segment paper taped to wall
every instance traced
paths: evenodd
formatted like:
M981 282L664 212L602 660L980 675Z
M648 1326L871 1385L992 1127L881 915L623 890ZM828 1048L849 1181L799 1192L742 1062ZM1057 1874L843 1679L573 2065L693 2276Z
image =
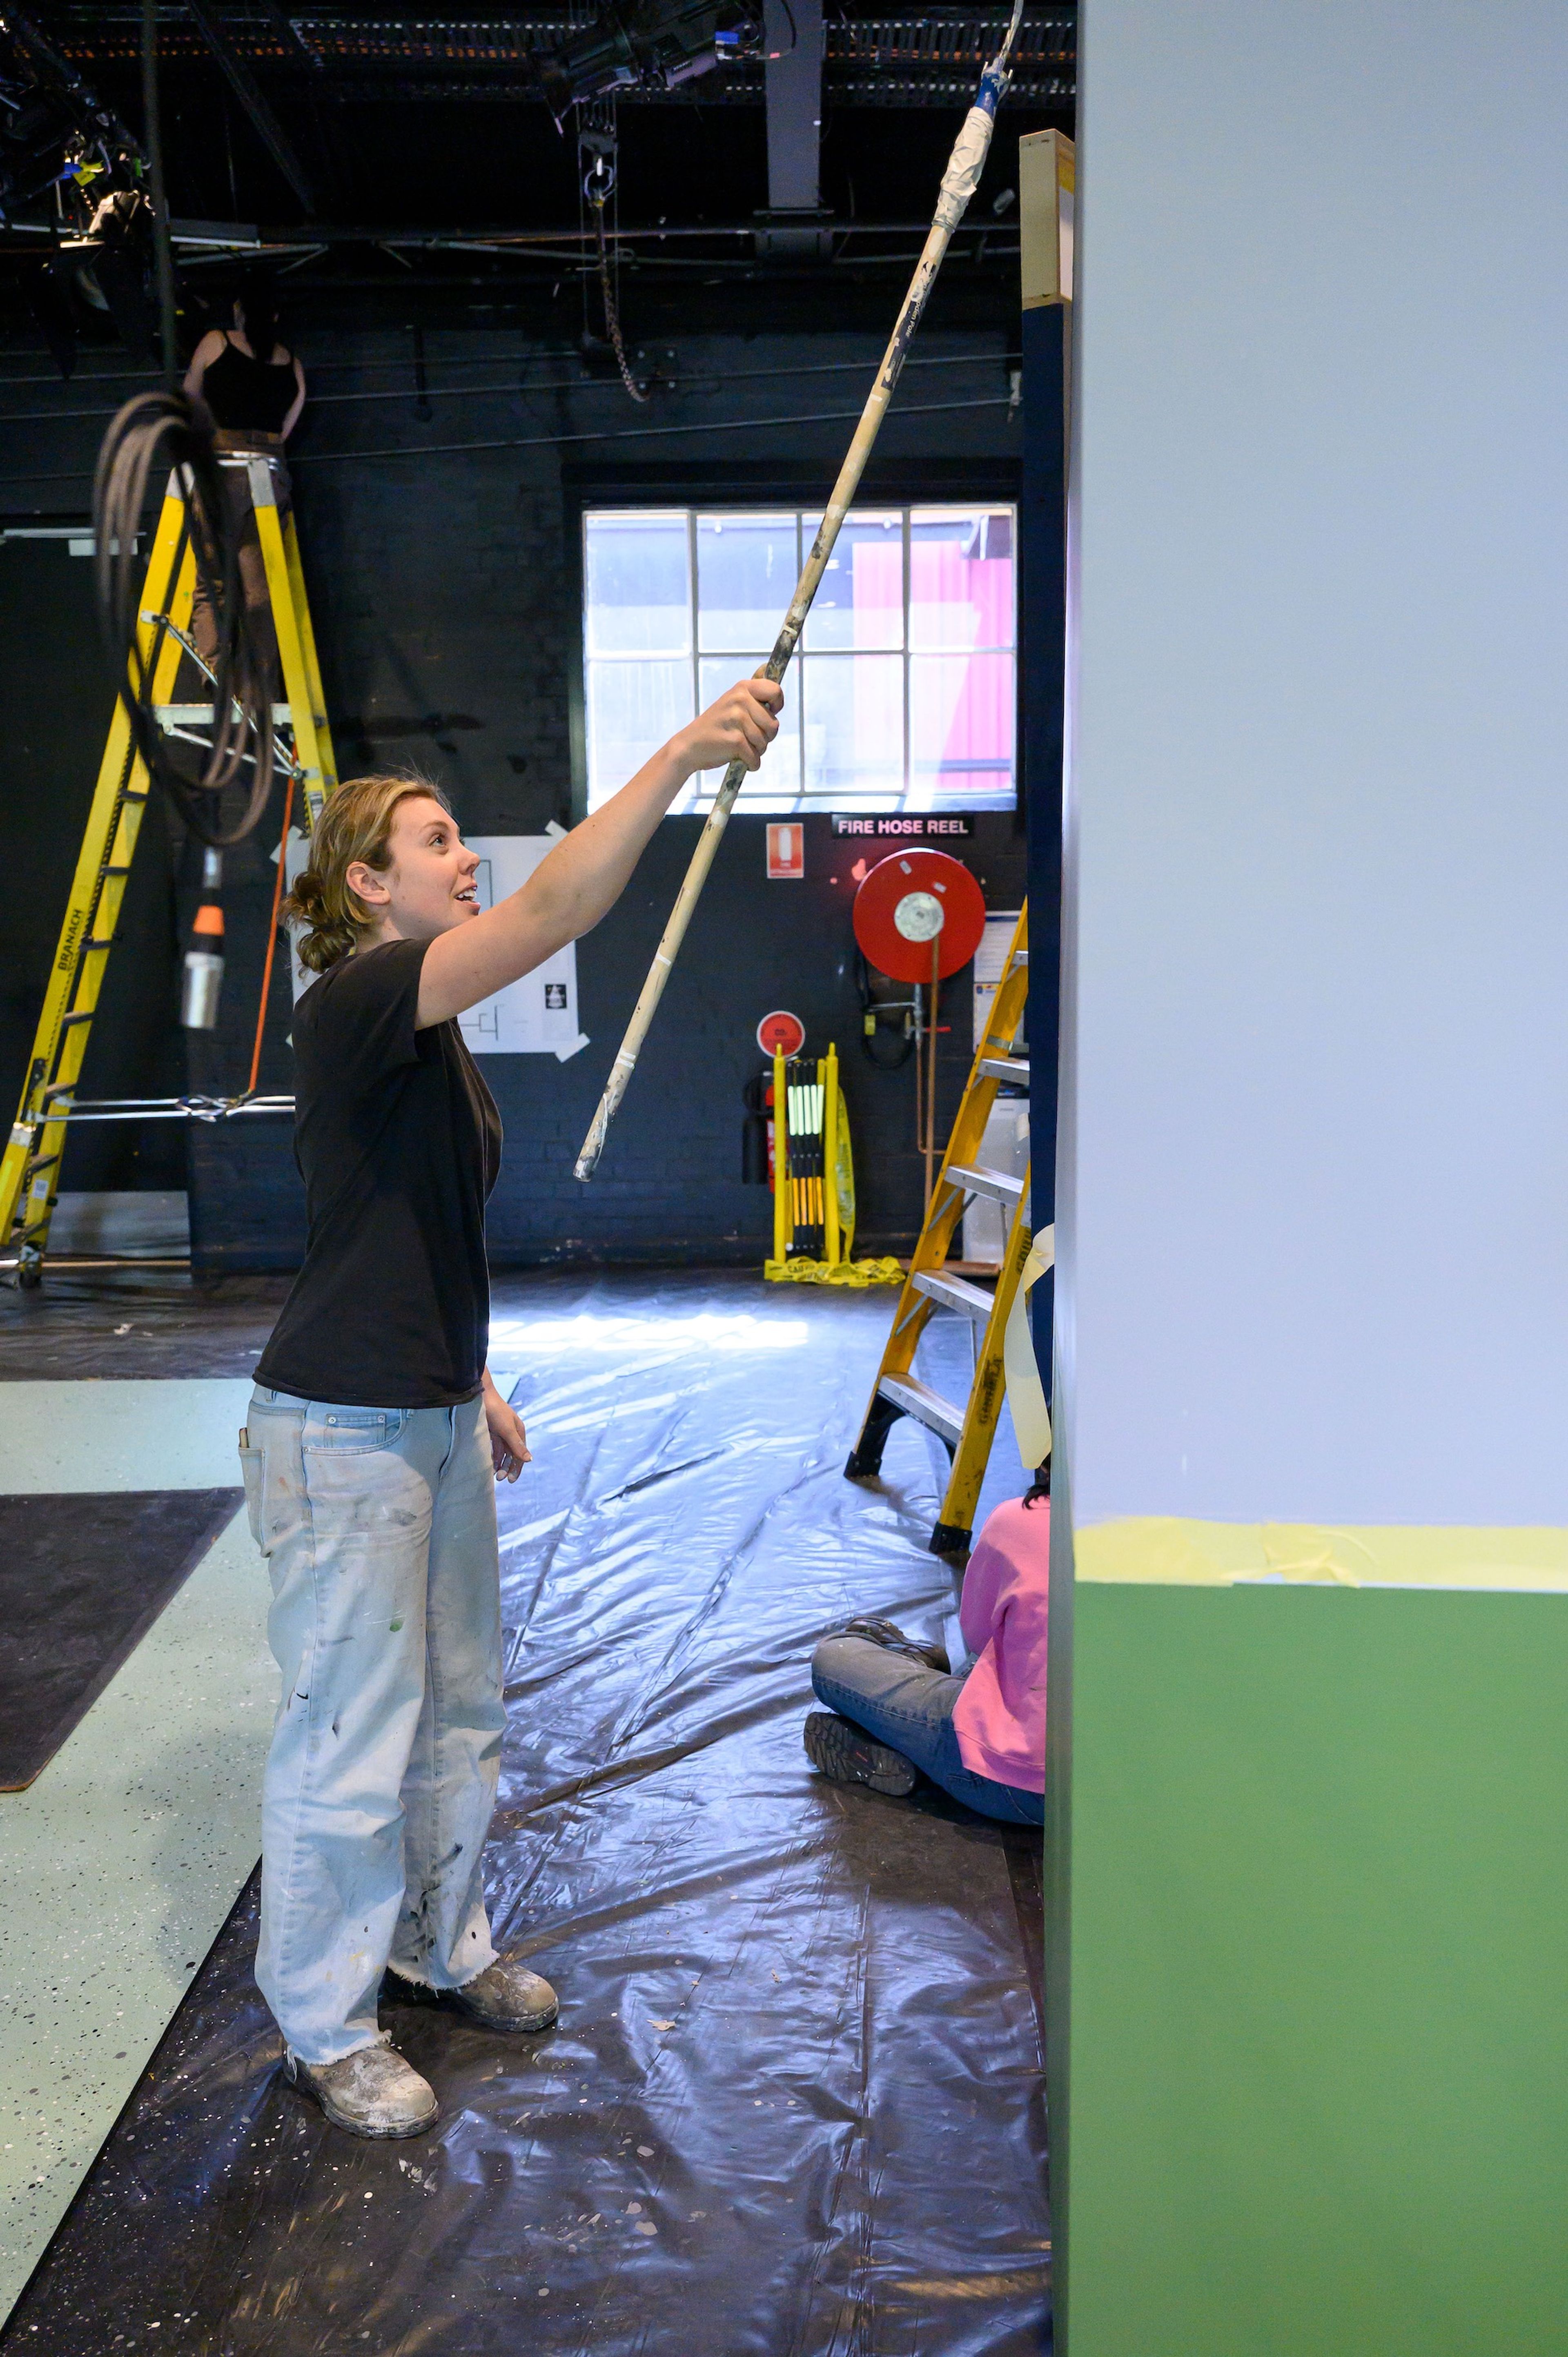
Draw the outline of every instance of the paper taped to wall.
M991 1007L1005 971L1010 947L1020 912L1015 909L1004 911L987 910L983 936L974 957L972 972L972 1047L977 1052L983 1039L990 1018Z
M575 946L570 943L531 974L475 1006L459 1018L463 1034L473 1054L550 1052L564 1061L589 1043L578 1028ZM480 907L488 909L521 887L553 846L562 829L536 836L472 837L468 845L481 856L477 878ZM285 859L285 886L290 889L309 857L309 840L297 827L290 830ZM317 978L299 962L296 928L289 928L294 1000Z
M478 1054L551 1052L564 1061L589 1043L578 1027L575 944L569 944L528 975L475 1006L460 1017L461 1031L472 1053ZM468 847L481 857L477 880L479 906L487 909L519 888L553 847L556 835L548 834L533 836L468 837Z

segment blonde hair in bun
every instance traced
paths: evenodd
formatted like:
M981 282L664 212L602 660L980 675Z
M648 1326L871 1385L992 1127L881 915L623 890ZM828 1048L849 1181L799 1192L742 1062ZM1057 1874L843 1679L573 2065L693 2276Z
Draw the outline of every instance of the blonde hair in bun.
M297 951L304 965L323 974L356 949L375 931L375 918L346 883L347 869L359 861L380 872L391 866L390 841L397 805L410 798L428 798L451 810L442 789L420 777L382 775L362 778L339 786L328 802L311 838L310 858L279 912L285 924L304 929Z

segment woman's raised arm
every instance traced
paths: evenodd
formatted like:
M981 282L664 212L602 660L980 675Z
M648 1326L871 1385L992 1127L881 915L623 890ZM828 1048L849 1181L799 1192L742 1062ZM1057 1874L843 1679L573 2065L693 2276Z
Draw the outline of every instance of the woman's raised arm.
M221 332L210 329L199 340L194 351L183 382L183 389L187 398L194 404L204 404L203 386L206 370L223 350L225 339Z
M296 389L295 394L282 424L280 438L286 441L294 429L304 405L306 395L305 373L298 354L294 354L292 363Z
M542 861L526 884L500 904L430 941L422 967L417 1018L422 1028L456 1016L530 972L596 925L618 898L660 820L691 775L739 759L753 772L778 729L783 688L765 678L740 682L665 745L621 791L569 834Z

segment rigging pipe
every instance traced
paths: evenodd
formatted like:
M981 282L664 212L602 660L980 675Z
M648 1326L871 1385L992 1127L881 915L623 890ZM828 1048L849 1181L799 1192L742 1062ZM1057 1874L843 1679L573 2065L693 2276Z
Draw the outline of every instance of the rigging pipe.
M205 0L186 0L186 10L272 158L298 198L307 218L317 210L314 187L252 70Z
M843 520L856 491L950 237L978 184L989 148L996 111L1009 81L1007 60L1022 21L1024 0L1016 0L1001 48L987 66L944 173L935 213L900 313L772 651L758 676L781 681L795 649ZM623 1098L746 771L738 759L727 767L574 1169L579 1181L592 1178L602 1154L610 1124Z

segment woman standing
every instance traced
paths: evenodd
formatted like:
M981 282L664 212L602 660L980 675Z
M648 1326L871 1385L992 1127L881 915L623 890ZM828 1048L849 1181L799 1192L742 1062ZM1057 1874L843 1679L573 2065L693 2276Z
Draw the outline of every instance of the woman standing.
M265 457L282 528L291 510L291 483L284 452L306 401L306 380L301 361L280 341L274 297L263 278L248 277L233 303L231 328L211 330L198 343L184 382L185 393L211 421L220 455ZM258 620L275 671L276 655L268 588L246 468L236 462L221 468L231 530L238 535L241 580L246 607ZM210 659L217 646L218 630L204 590L199 583L192 608L191 631L200 653Z
M188 398L205 407L219 436L220 447L280 449L293 431L306 399L306 380L301 361L280 341L275 301L264 279L248 277L233 301L231 328L209 331L197 344L183 387Z
M411 779L368 778L340 788L328 803L285 914L305 929L300 955L320 975L295 1007L296 1143L309 1219L306 1256L261 1361L241 1448L252 1532L269 1559L274 1597L268 1629L284 1686L263 1788L263 1878L257 1979L285 2035L287 2072L340 2126L371 2136L412 2136L438 2116L435 2093L384 2040L376 2010L383 1978L501 2030L541 2029L555 2018L555 1995L538 1975L496 1957L483 1899L482 1858L503 1734L499 1572L492 1478L512 1480L529 1456L522 1425L489 1378L484 1206L499 1168L500 1123L455 1018L590 930L616 901L660 817L693 774L738 759L753 770L777 730L782 690L758 679L739 683L666 745L615 798L564 839L515 895L481 913L473 884L478 866L436 789Z

